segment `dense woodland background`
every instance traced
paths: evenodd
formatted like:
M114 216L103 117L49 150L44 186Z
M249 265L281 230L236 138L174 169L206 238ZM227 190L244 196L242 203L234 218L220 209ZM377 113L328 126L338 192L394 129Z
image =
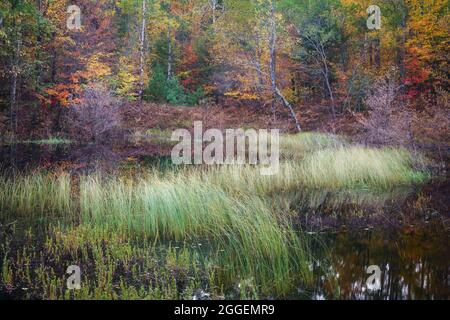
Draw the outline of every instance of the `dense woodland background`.
M2 139L44 138L54 136L93 140L109 137L118 129L132 131L137 127L166 129L171 126L188 126L179 118L200 109L211 115L228 113L236 118L234 125L253 125L252 121L266 127L280 127L279 119L286 119L284 130L326 130L357 134L367 142L447 146L449 139L449 0L395 0L372 1L364 0L125 0L1 0L0 5L0 128ZM382 25L380 30L368 30L366 9L374 3L382 10ZM68 30L66 24L68 16L67 7L74 4L81 8L81 30Z

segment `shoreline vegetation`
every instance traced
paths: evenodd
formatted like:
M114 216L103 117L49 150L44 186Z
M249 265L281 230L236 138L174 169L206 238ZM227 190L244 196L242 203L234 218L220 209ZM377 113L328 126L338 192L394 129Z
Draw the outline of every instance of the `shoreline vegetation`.
M418 169L411 153L405 149L382 148L378 149L351 145L342 138L330 135L307 133L281 137L281 161L279 175L261 176L257 166L184 167L162 172L141 169L138 173L74 175L41 171L0 178L0 217L2 232L2 277L0 285L3 291L26 298L59 299L75 298L94 299L182 299L204 294L213 299L232 298L285 298L296 287L307 289L312 282L311 266L314 260L307 241L294 224L295 216L303 214L294 210L298 197L289 197L290 192L297 190L345 191L355 189L372 191L421 184L428 180L430 174ZM82 290L72 292L65 290L64 266L81 265L84 269ZM272 201L275 194L284 194L283 201Z

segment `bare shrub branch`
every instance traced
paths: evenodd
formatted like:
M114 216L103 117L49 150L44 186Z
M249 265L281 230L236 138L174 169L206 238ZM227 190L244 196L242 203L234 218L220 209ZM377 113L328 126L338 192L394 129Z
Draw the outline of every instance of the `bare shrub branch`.
M408 111L406 105L400 100L398 95L400 87L398 83L395 71L391 71L376 82L371 92L366 98L365 103L369 110L368 117L361 121L365 131L363 139L367 144L381 144L404 145L412 142L411 129L412 114Z
M118 131L120 122L119 109L119 104L116 99L112 96L110 92L103 87L98 85L88 87L84 90L81 103L71 106L67 116L68 124L70 134L73 138L99 142L109 138Z

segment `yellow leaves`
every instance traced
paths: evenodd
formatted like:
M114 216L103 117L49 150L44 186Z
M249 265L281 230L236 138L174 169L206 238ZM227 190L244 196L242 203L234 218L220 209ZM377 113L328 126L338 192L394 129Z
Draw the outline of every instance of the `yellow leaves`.
M408 24L411 32L407 44L409 52L414 54L418 59L424 62L431 62L441 60L447 60L445 55L447 43L444 39L448 39L449 26L448 23L448 15L444 13L448 11L448 1L437 0L424 3L423 1L415 0L408 0L407 2L410 10Z
M287 100L291 102L296 101L297 98L295 94L295 91L290 88L286 88L282 90L282 92L284 96Z
M103 55L100 53L94 53L88 60L86 69L90 76L89 77L90 80L106 78L104 77L111 75L111 69L108 64L105 63L101 61L100 60Z
M237 98L242 94L238 91L229 91L231 92L226 92L224 95L228 97Z
M250 93L244 93L241 95L241 99L246 100L257 100L258 98L258 96L254 94Z
M216 87L213 85L205 85L204 84L203 89L206 94L209 94L215 91L213 90L216 90Z
M139 77L133 73L133 66L131 62L125 57L120 57L119 62L120 65L117 77L118 84L117 93L121 96L127 96L133 98L137 96L134 91L135 85L139 79Z
M257 100L258 98L259 97L255 94L247 92L233 91L228 91L230 92L226 92L224 95L228 97L243 100Z
M46 12L46 16L56 25L58 25L62 27L66 25L66 21L68 16L66 13L67 7L67 3L64 1L50 1L49 0L48 5Z
M175 16L180 16L183 11L177 12L176 8L176 2L173 3L169 14L165 9L161 7L161 3L157 2L152 10L150 15L150 19L151 23L147 24L147 33L154 36L159 34L168 32L169 28L173 32L180 27L180 19L176 19Z

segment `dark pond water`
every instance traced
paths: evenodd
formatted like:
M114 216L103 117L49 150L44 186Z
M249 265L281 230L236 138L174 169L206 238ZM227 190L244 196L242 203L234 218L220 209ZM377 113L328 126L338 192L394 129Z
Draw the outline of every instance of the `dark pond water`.
M341 299L387 299L391 300L406 299L450 299L450 271L449 259L450 255L448 230L443 229L442 225L434 224L426 227L421 227L413 230L405 229L394 232L374 231L327 234L321 235L321 240L327 249L327 255L330 259L332 268L329 273L337 279L339 293L336 295ZM319 272L316 278L317 291L312 294L313 299L322 299L333 298L333 292L324 275ZM368 290L367 282L372 273L368 273L369 266L378 266L380 271L379 287L372 290Z
M293 298L331 299L450 299L450 214L449 179L441 179L424 187L395 190L381 193L374 193L358 190L335 193L325 191L292 195L298 200L297 210L302 213L298 221L298 225L311 241L311 247L317 262L311 266L315 275L314 290L307 292L298 291L292 294ZM46 146L31 145L0 146L0 167L7 171L16 170L25 171L37 168L61 169L74 173L87 173L98 170L112 170L137 166L152 167L162 171L170 167L170 157L160 157L162 147L155 146L143 147L70 146L66 145ZM379 285L372 290L368 290L367 281L371 275L368 271L368 266L375 266L380 270Z
M301 207L309 213L301 222L302 229L308 231L315 244L314 251L319 256L316 277L316 291L310 295L316 299L327 299L336 296L342 299L450 299L450 225L449 196L450 186L448 181L435 181L424 187L409 189L401 189L385 193L370 193L346 192L342 194L318 193L311 195L309 202L303 199ZM372 273L368 273L369 266L378 266L380 271L379 286L374 290L368 290L367 283ZM337 279L339 292L334 292L328 279ZM320 267L321 261L327 261L331 267L326 274Z

